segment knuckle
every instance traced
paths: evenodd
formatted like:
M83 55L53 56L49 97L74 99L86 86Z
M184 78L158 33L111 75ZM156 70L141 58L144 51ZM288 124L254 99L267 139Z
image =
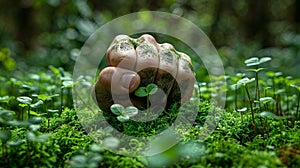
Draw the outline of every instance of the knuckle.
M115 43L123 39L130 39L130 37L126 35L120 34L122 35L118 35L114 38L113 43Z
M160 44L160 47L164 49L173 49L174 51L174 46L172 44L166 43L162 43L164 44Z
M177 52L180 54L181 58L185 59L186 60L191 63L191 58L186 54L182 52Z
M151 44L143 43L136 48L136 52L139 58L145 59L149 58L153 58L152 59L156 57L157 57L158 53L157 49Z
M110 83L110 81L112 77L116 70L114 67L108 67L104 69L100 72L97 83L105 85L109 85Z
M142 35L139 39L145 41L147 41L153 43L157 43L155 39L152 35L146 34Z
M122 40L117 43L107 52L107 58L109 67L110 66L118 66L126 68L127 67L131 67L135 64L136 58L136 54L134 46L130 41L131 40L124 39L126 40ZM118 65L121 63L122 61L122 65Z

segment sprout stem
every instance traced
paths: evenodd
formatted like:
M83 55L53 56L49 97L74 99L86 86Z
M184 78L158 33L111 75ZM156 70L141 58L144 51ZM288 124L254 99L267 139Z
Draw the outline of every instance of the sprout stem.
M255 79L256 77L255 81L256 79L256 99L259 100L260 98L260 92L258 80L258 70L255 74Z
M237 85L235 85L235 109L237 110L238 109L237 104L237 93L238 95L237 90Z
M300 99L300 91L298 91L298 99L296 113L296 119L298 122L299 117L298 119L299 115L299 111Z
M61 116L63 104L63 86L62 88L63 85L61 80L61 84L60 97L60 105L59 118Z
M30 117L30 109L31 109L30 105L28 105L28 120Z
M254 128L255 132L255 135L257 131L256 130L256 126L254 118L254 112L252 104L252 101L248 90L247 85L244 85L245 90L247 94L250 106L252 118L252 124Z
M149 104L149 100L150 102L149 97L149 93L147 96L147 109L146 118L146 122L148 122L148 116L150 112L150 110L149 107L150 109Z

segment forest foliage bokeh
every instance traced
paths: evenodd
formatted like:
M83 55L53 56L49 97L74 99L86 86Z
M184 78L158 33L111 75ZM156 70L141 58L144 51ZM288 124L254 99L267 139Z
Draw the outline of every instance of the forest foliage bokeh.
M91 34L102 25L117 17L134 12L149 10L169 12L183 17L191 21L201 28L211 40L217 49L224 64L226 72L230 74L237 73L245 58L255 56L259 57L264 56L271 56L273 59L271 66L274 69L296 77L300 77L298 71L300 68L300 36L300 1L296 0L287 0L283 1L277 0L241 0L237 1L229 0L165 0L157 1L141 0L137 1L131 0L124 1L120 0L104 1L88 0L12 0L8 1L0 1L1 10L0 13L0 68L1 72L25 71L36 67L47 67L52 65L72 71L76 58L80 54L80 49Z

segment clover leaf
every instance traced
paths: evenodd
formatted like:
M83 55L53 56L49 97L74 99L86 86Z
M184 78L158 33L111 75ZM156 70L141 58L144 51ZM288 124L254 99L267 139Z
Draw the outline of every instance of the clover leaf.
M158 86L156 84L150 83L152 84L148 84L146 87L146 90L149 95L152 95L156 93L158 89Z
M21 97L17 97L17 101L21 102L19 103L30 105L32 101L33 100L29 97L25 96L19 96Z
M135 91L135 95L139 97L145 97L149 95L152 95L156 93L158 89L158 86L156 84L150 83L152 84L149 84L145 87L140 87Z
M254 81L255 81L255 78L252 78L250 79L246 77L247 78L244 78L238 81L237 84L240 85L245 85Z
M131 118L129 116L125 116L121 115L116 118L121 122L125 122L129 120Z
M121 115L124 110L124 107L122 105L118 104L113 104L110 108L112 112L116 115Z
M259 103L260 102L264 104L266 104L266 103L274 101L275 100L271 97L263 97L259 99Z
M138 114L138 109L135 107L131 106L124 108L122 105L118 104L113 104L110 108L113 114L117 115L117 119L121 122L125 122L129 120L131 118L129 117L133 117Z
M260 59L256 57L253 57L248 59L244 62L246 65L247 66L254 66L259 65L266 62L270 61L272 58L270 57L264 57L260 58Z
M146 87L140 87L135 91L135 95L139 97L144 97L148 95L147 92Z
M126 107L123 112L122 114L126 116L133 117L138 114L138 111L136 107L130 106L128 107Z

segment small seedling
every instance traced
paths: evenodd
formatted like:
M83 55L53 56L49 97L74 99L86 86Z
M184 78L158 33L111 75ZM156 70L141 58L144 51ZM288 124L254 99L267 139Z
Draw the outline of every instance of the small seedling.
M117 119L121 122L124 123L122 122L127 122L130 118L136 116L138 114L138 110L137 108L132 106L127 106L129 107L123 108L125 107L119 104L113 104L110 108L112 112L116 115L117 115Z
M270 102L274 102L274 99L271 97L263 97L259 99L260 104L261 103L265 106L265 110L268 110L268 103Z
M248 79L250 78L244 78L240 80L236 83L239 85L243 85L244 88L247 94L250 106L250 108L252 116L252 124L254 128L255 130L256 128L256 126L254 118L254 113L253 104L253 100L251 98L247 85L248 84L256 80L254 78Z
M48 121L47 128L48 129L49 129L50 123L50 113L47 109L46 102L46 100L51 99L51 98L59 96L58 94L47 96L49 95L40 94L42 95L37 95L37 98L43 102L44 108L44 113L47 114Z
M296 120L300 119L299 118L299 113L300 99L300 86L294 85L293 84L289 86L296 88L294 89L296 89L298 93L297 97L297 101L296 114Z
M32 99L30 97L24 96L19 96L21 97L17 97L17 101L21 102L20 103L19 106L23 108L22 109L21 117L22 115L21 119L23 120L23 115L24 111L23 111L26 106L28 107L28 120L30 117L30 107L32 106L30 106L32 102Z
M234 84L230 87L234 90L234 99L235 109L238 109L237 100L238 102L238 93L239 85L236 84L239 80L240 80L246 75L243 73L237 73L236 76L230 78L235 84Z
M73 89L74 84L75 84L70 77L61 77L62 84L61 82L60 96L61 103L60 108L59 115L60 117L63 109L64 90L65 89L67 90L66 103L65 103L67 107L70 103L70 100L69 100L71 96L71 92L70 94L72 87Z
M247 107L244 107L240 109L237 109L238 113L239 111L241 116L241 120L243 123L243 117L242 117L244 112L245 114L247 111Z
M254 69L249 69L249 71L251 71L255 72L256 86L256 99L259 99L260 93L258 82L259 82L258 77L258 73L262 70L264 70L264 68L258 68L258 64L259 65L263 63L267 62L271 60L271 57L264 57L260 59L256 57L252 57L252 58L246 60L245 63L247 67L252 66L256 66L256 68Z
M150 112L150 98L149 100L150 95L152 95L156 93L158 89L158 86L156 84L150 83L152 84L149 84L145 87L140 87L135 91L135 95L138 97L147 97L147 112L146 121L148 121L148 115Z

